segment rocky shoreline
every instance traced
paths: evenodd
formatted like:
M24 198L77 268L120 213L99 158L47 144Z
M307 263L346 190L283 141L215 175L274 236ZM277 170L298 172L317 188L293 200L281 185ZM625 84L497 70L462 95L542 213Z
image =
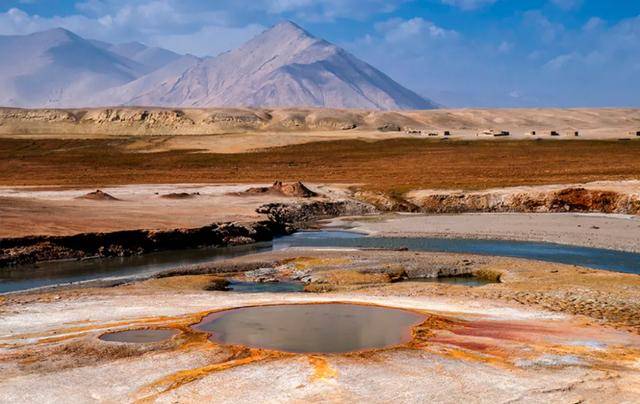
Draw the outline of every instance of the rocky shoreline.
M321 201L288 204L278 203L264 205L258 208L257 212L266 215L268 219L249 223L225 222L194 228L163 230L154 230L142 229L101 233L83 233L70 236L32 236L0 239L0 267L56 260L96 258L139 255L151 252L170 250L209 247L224 247L242 245L272 240L276 236L289 234L308 225L315 220L344 215L362 215L376 212L372 206L357 202L344 200L327 202Z

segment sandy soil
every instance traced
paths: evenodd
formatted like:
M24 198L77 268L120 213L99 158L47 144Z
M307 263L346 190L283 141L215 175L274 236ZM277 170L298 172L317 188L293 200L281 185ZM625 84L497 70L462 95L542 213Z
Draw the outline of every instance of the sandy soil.
M269 202L292 202L297 199L272 195L249 195L237 196L233 194L255 186L266 186L271 184L220 185L206 184L160 185L133 185L118 187L108 187L100 189L119 200L87 200L78 198L96 189L84 188L65 189L40 187L0 187L0 237L17 237L29 235L68 235L86 232L104 232L137 229L160 229L193 228L217 222L236 221L253 221L265 218L255 212L257 207ZM312 185L322 196L339 197L345 192L339 187L320 185ZM199 194L186 199L168 199L161 196L178 193Z
M317 402L322 401L413 402L425 400L449 403L472 400L476 402L633 402L640 392L640 335L604 325L614 325L615 305L629 305L628 314L638 310L632 303L640 284L635 276L537 262L456 255L403 252L321 252L308 250L249 257L238 260L263 260L301 257L284 264L313 272L345 267L363 270L394 262L411 270L430 272L428 266L453 266L470 264L474 268L501 272L503 283L474 288L414 282L370 285L323 294L237 294L230 292L208 292L198 289L197 281L191 290L177 276L174 283L145 282L105 289L73 289L48 293L11 295L2 302L0 321L0 396L9 401L112 401L183 402L222 401ZM419 311L428 315L427 321L415 329L413 339L408 345L356 354L334 355L293 354L217 344L188 328L209 312L232 307L280 303L329 302L334 301L383 305ZM172 327L182 332L169 342L141 346L104 342L96 338L104 332L143 327Z
M187 183L241 183L272 182L276 180L321 183L357 183L368 189L399 193L423 189L456 189L477 190L528 185L571 184L608 180L613 181L637 180L640 176L640 141L627 142L611 141L552 141L532 142L510 141L444 142L437 139L393 139L377 141L345 140L313 143L274 148L259 152L228 154L182 150L150 153L130 151L128 147L139 142L140 136L114 139L0 139L0 184L7 186L25 186L30 185L100 187L108 185Z
M137 138L136 142L127 147L128 150L140 152L161 152L175 150L198 150L202 152L208 152L228 154L249 152L284 146L304 144L316 142L352 139L372 141L401 138L419 139L423 136L408 134L401 132L393 132L361 131L356 132L342 131L323 131L321 132L273 132L259 133L255 132L236 134L204 135L189 135L165 137L161 139L148 139L144 137Z
M480 213L478 214L436 215L402 214L359 220L355 218L342 218L331 221L329 226L346 226L356 231L383 236L425 236L459 238L500 239L530 241L537 241L639 252L640 216L572 213Z

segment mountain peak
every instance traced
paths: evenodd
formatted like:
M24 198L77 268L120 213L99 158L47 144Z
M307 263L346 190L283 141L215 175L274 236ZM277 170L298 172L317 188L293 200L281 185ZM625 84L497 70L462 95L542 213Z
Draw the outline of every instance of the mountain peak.
M274 34L278 36L287 37L315 38L314 36L295 23L289 20L284 20L268 29L262 34L272 35Z
M60 28L26 36L12 36L0 41L0 55L11 57L8 63L0 64L0 103L23 106L46 105L50 106L105 105L224 106L256 106L277 107L298 106L369 109L418 109L434 107L431 102L403 87L381 72L337 46L311 34L293 22L285 20L264 31L238 48L212 58L183 57L162 48L149 48L135 41L116 45L82 38L64 29Z
M82 38L70 31L61 27L56 27L58 28L53 28L45 31L37 32L30 35L33 36L38 36L47 37L53 39L81 40Z

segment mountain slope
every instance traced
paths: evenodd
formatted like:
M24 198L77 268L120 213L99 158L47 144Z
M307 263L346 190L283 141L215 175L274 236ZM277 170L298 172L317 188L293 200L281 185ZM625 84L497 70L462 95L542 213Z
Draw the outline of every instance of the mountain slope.
M126 84L109 89L97 94L85 103L86 106L123 105L142 105L146 106L161 105L172 105L169 101L164 99L157 93L166 93L173 88L183 72L199 63L201 59L192 55L184 55L162 67L157 69L152 72Z
M26 107L66 107L132 105L159 106L249 106L282 107L299 106L365 109L428 109L437 107L434 103L401 86L383 73L335 45L313 36L292 22L283 22L262 33L239 48L215 57L199 58L133 42L115 45L97 40L87 40L61 28L22 36L0 36L0 105Z
M146 67L150 73L175 61L183 56L166 49L157 47L150 47L138 42L132 42L116 44L111 44L104 42L94 40L93 43L98 45L104 49L121 56L134 61Z
M0 104L16 106L42 106L81 105L83 100L95 92L131 81L147 71L141 64L98 47L92 43L64 29L54 29L23 36L0 36L0 55L4 61L0 65Z
M144 97L132 97L124 104L135 105L143 98L147 104L153 101L155 105L176 106L300 106L373 109L423 109L434 108L435 104L401 86L379 71L340 48L321 39L316 38L291 22L284 22L266 31L237 49L212 58L208 58L189 68L177 78L172 86L163 86L147 90ZM117 96L113 100L122 101L125 97Z

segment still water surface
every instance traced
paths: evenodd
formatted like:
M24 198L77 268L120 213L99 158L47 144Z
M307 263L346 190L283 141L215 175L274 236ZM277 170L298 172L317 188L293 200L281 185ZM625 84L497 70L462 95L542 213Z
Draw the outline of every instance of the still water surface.
M169 329L140 329L138 330L130 330L114 332L101 335L99 339L109 342L143 343L150 343L161 342L169 339L178 334L180 331Z
M252 347L299 353L341 353L366 349L382 348L408 342L411 338L411 327L424 321L425 316L405 310L384 307L337 303L326 304L298 304L246 307L213 313L194 326L195 329L211 333L210 339L216 342L226 344L238 344Z
M620 251L548 243L501 240L480 240L419 237L415 238L387 237L367 237L357 233L341 231L314 231L312 232L301 232L275 239L272 243L261 243L249 246L168 251L148 254L141 256L74 261L54 262L0 269L0 293L5 293L42 287L98 280L115 280L150 276L169 269L185 265L200 264L253 253L295 247L366 248L377 248L392 249L404 247L416 251L466 253L531 259L583 266L591 268L636 274L640 274L640 254Z

